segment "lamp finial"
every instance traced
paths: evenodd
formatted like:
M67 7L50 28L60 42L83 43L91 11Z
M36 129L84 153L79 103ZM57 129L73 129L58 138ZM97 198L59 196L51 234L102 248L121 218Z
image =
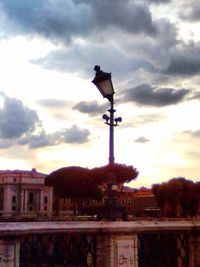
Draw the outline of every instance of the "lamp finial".
M94 69L96 72L97 73L101 71L100 66L96 65L95 65Z

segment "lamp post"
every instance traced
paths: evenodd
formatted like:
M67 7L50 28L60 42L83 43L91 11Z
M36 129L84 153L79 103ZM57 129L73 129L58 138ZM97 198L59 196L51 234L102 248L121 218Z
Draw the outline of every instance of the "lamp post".
M122 218L122 214L123 212L122 207L120 207L117 201L116 190L116 180L115 175L112 171L112 165L113 165L115 161L114 154L114 127L119 125L117 124L122 121L122 117L114 118L114 114L116 110L114 108L114 90L111 77L111 73L107 73L102 71L100 68L100 66L96 65L93 69L97 72L96 73L95 77L92 82L97 88L99 90L103 97L108 99L110 103L110 109L107 111L111 114L109 116L105 114L102 117L107 125L109 126L109 165L111 170L108 174L107 189L107 193L106 206L101 215L101 217L103 217L109 219L114 220L118 218Z

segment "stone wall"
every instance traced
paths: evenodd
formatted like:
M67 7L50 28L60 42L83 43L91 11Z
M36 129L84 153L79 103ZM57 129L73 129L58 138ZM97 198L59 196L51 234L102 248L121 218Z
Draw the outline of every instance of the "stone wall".
M195 232L193 235L193 236L190 241L190 267L200 267L200 234L199 232Z
M50 234L52 235L58 233L73 235L74 234L80 234L95 237L94 253L96 261L96 267L138 267L138 251L142 251L138 249L138 237L147 233L169 233L175 236L183 236L184 240L189 243L189 263L187 267L200 267L200 226L192 221L141 221L125 222L121 221L117 222L91 222L87 221L87 222L35 222L19 223L0 223L0 267L19 267L19 260L20 240L21 236L32 235ZM181 243L181 239L179 238L181 257L184 257L184 255L188 250L184 250L185 243ZM87 261L90 261L91 252L87 259L87 253L86 255ZM182 267L183 260L180 258L180 266ZM148 244L151 246L154 244Z
M97 241L97 267L103 267L107 266L118 267L138 267L137 260L137 235L127 235L120 234L116 235L102 235L98 236Z
M3 267L19 267L19 254L20 244L19 240L15 239L14 240L10 239L3 239L5 240L0 240L0 266Z

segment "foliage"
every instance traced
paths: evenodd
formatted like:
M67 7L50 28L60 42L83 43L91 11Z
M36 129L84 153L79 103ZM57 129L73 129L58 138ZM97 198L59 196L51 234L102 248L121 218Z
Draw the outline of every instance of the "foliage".
M128 182L136 178L138 174L137 170L131 166L127 166L122 164L114 164L112 165L107 165L102 167L91 169L74 166L69 167L65 167L57 170L48 175L45 179L45 184L48 186L52 186L56 195L57 199L55 203L55 209L58 213L59 203L59 197L64 198L70 198L73 203L74 214L76 214L76 205L79 206L78 204L84 199L92 199L101 200L103 193L103 188L105 184L113 178L117 184L123 184L124 182Z
M56 194L63 198L82 199L87 199L89 198L98 199L101 197L101 193L98 185L94 179L92 179L91 172L89 169L80 167L72 166L70 167L65 167L57 170L53 172L45 178L45 184L48 186L52 186L54 189Z
M127 183L133 180L137 177L139 173L136 168L135 168L132 166L128 166L124 164L120 164L117 163L110 165L109 164L104 166L92 169L92 174L95 180L97 180L99 184L102 184L108 182L109 177L110 178L115 180L116 184L120 184Z
M199 206L200 190L200 183L195 183L182 177L178 177L180 178L174 178L165 183L153 185L152 189L155 196L157 200L158 204L167 216L184 216L184 217L197 215L198 210ZM166 207L168 204L169 209L166 212Z
M100 195L100 187L102 184L107 182L110 178L114 178L117 184L120 184L125 182L129 182L137 177L138 171L132 166L127 166L124 164L114 164L112 165L108 165L92 169L84 168L75 166L67 167L62 168L55 171L46 177L45 182L46 186L53 186L55 191L59 196L67 198L80 198L78 199L87 198L91 198L98 199Z

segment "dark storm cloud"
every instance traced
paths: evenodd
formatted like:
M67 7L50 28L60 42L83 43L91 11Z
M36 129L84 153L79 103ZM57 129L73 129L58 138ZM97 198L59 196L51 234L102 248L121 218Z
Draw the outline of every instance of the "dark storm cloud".
M200 21L200 5L199 1L193 2L190 1L190 2L184 4L179 12L179 17L184 20L187 20L191 22L196 22Z
M38 100L38 104L45 107L52 108L62 108L66 107L67 103L65 100L57 99L40 99L42 100Z
M0 4L3 10L8 17L8 21L13 24L11 30L15 29L15 33L18 29L19 33L32 34L38 34L43 36L46 38L54 40L70 40L72 33L75 35L79 33L85 33L91 30L89 26L93 19L91 8L87 5L79 5L76 9L76 5L71 1L64 1L60 0L56 1L50 1L46 0L42 1L38 0L28 0L30 1L22 0L21 1L15 0L9 1L5 0L1 0Z
M107 104L98 105L97 101L88 102L84 101L82 101L80 102L72 108L75 110L78 110L80 112L85 113L91 116L94 116L98 114L98 115L103 112L105 112L107 108Z
M51 134L47 134L44 130L37 134L33 135L35 134L28 135L25 137L19 140L18 143L20 145L28 145L29 148L38 148L50 146L54 146L60 144L62 141L62 133L58 132Z
M16 144L15 140L7 139L0 139L0 149L6 149L15 145L16 145Z
M169 3L172 1L170 0L146 0L149 1L151 4L151 2L157 4L164 4Z
M65 129L49 134L44 131L44 130L39 133L34 135L32 134L20 139L18 142L19 145L28 145L29 148L40 148L50 146L54 146L58 145L62 143L75 144L81 144L86 143L88 142L88 138L90 134L89 130L80 128L75 125L74 124L71 128Z
M74 125L69 128L60 130L53 133L46 133L37 115L36 111L32 110L27 107L19 100L7 97L2 93L0 93L4 100L4 104L0 111L0 149L7 148L17 145L26 145L30 148L35 148L58 145L62 143L75 144L80 144L88 142L88 140L90 133L88 129L83 129L78 127ZM47 101L46 104L56 106L60 106L62 102Z
M198 74L200 71L200 42L192 42L186 46L183 42L182 46L177 49L173 49L173 51L171 54L168 66L167 67L163 72L165 74L175 75L186 76L190 76Z
M148 6L144 4L140 4L130 1L107 0L95 1L83 1L61 0L54 1L46 0L41 1L39 0L20 0L22 1L14 0L10 1L4 0L0 0L0 4L8 19L9 23L13 23L12 25L13 31L18 29L19 33L38 34L43 36L52 40L60 40L64 42L69 41L74 36L84 36L94 31L104 30L107 26L116 27L132 33L139 33L143 32L150 35L154 35L156 31L156 28L153 23L150 11Z
M164 0L139 1L101 0L94 1L68 0L46 0L42 1L36 0L22 1L14 0L10 1L0 0L0 5L5 14L7 15L11 33L28 34L36 34L55 42L62 42L64 45L53 51L44 57L32 60L32 63L41 65L45 68L61 71L75 72L81 75L85 78L91 77L91 66L98 64L112 71L118 79L130 76L134 72L141 70L151 74L160 73L160 70L170 55L171 47L175 46L177 42L176 26L171 23L167 19L153 20L148 2L163 4L170 1ZM78 38L81 37L80 40L84 43L80 43ZM165 69L166 73L171 70ZM121 64L112 64L116 62Z
M175 56L171 58L170 63L166 70L163 72L164 74L177 75L187 76L190 75L195 75L199 73L200 71L200 55L197 55L197 57L193 56L194 57L190 57L190 55L183 54L181 55L175 55Z
M136 58L132 58L130 55L128 56L118 49L119 48L108 46L104 46L92 44L88 44L81 46L75 45L69 49L64 48L51 52L42 58L31 60L31 63L38 65L42 65L45 69L54 69L59 71L70 72L77 72L87 78L91 77L94 73L93 68L97 63L101 66L103 66L104 70L112 70L113 73L116 73L118 78L120 78L128 74L133 71L140 69L144 69L151 73L159 71L146 59L146 60ZM113 62L120 62L120 64L113 64ZM101 55L101 57L98 56Z
M137 33L144 32L151 35L156 33L156 28L153 24L151 14L148 6L139 4L129 1L125 1L109 0L111 1L103 0L100 1L93 1L93 9L95 10L95 14L98 22L98 25L102 25L104 27L110 25L114 25L133 33Z
M7 139L18 138L27 133L30 132L34 131L39 121L36 111L32 110L25 106L23 104L21 101L13 98L5 97L4 95L4 105L0 111L0 138Z
M152 87L146 84L142 84L128 90L127 89L124 96L122 100L124 102L134 102L140 105L149 106L155 106L160 107L169 105L176 104L182 101L187 94L189 94L190 91L186 89L180 89L164 88L160 88Z
M198 131L194 131L192 132L192 136L196 137L200 137L200 130L196 130Z
M66 130L64 133L64 141L65 143L76 144L80 144L88 142L88 138L90 134L89 130L87 129L82 129L78 127L75 125L74 124L71 128L67 129Z
M140 138L139 136L136 140L135 138L135 142L140 143L145 143L150 141L150 140L142 136Z
M196 91L198 92L193 92L193 93L190 99L193 99L191 100L195 99L200 100L200 91Z
M187 134L188 134L192 136L193 137L200 137L200 130L195 130L197 131L186 131L182 133Z
M167 20L160 20L157 24L157 28L158 32L155 38L151 38L144 35L143 37L139 36L135 36L133 41L131 35L117 31L117 32L112 31L112 39L110 38L111 30L107 32L107 38L100 40L97 44L96 39L92 42L87 40L84 44L75 42L66 48L67 47L61 47L40 58L32 59L30 63L40 65L47 69L54 69L58 71L77 73L85 78L90 78L94 75L93 66L97 64L101 66L103 70L110 72L111 69L114 76L117 80L124 79L131 75L134 72L141 70L149 73L152 75L156 73L160 74L161 66L168 60L171 49L173 47L177 44L176 34L176 27Z

